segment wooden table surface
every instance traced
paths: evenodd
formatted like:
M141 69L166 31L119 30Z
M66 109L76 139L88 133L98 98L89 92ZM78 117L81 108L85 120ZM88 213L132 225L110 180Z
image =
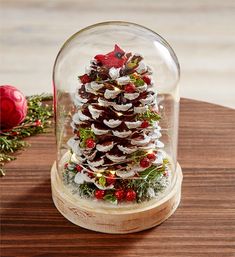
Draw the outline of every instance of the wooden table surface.
M98 233L75 226L58 213L52 202L50 186L50 169L55 157L55 141L52 133L33 137L30 139L31 147L18 156L18 160L7 165L7 175L1 179L1 191L2 249L1 256L7 257L36 256L40 257L85 256L100 257L121 256L125 257L154 256L181 256L188 257L193 256L220 257L235 256L235 111L227 108L193 100L182 99L180 117L179 154L179 161L183 170L184 178L182 192L182 200L180 206L174 215L161 225L152 229L134 234L122 235L114 235Z

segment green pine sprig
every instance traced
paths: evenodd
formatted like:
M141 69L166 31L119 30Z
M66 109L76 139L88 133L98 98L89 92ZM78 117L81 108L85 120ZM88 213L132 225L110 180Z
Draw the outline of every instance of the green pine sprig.
M79 192L80 196L84 197L88 197L89 198L94 196L95 188L95 186L94 185L90 183L89 184L87 183L83 183L85 184L80 184L79 187Z
M114 195L110 193L111 194L107 194L103 197L103 201L104 200L113 204L117 205L118 204L118 200L117 199L115 196L116 195Z
M158 176L162 175L162 174L166 169L165 165L163 164L162 166L158 167L157 167L153 165L142 172L140 172L140 176L144 179L149 180L147 181L155 180Z
M1 153L2 155L8 153L14 153L16 151L26 147L29 145L27 142L20 140L19 140L15 138L11 139L6 136L2 136L1 138L0 136L0 145Z
M134 163L139 163L139 162L143 157L147 155L147 152L142 150L138 150L134 152L130 155L130 157Z
M132 75L130 75L131 82L132 81L135 85L135 86L139 87L140 86L144 86L145 83L144 80L143 80L139 77Z
M138 121L139 119L142 120L146 120L150 122L151 124L155 121L159 121L161 118L160 114L156 112L152 111L148 109L145 113L141 114L140 113L137 117Z
M167 171L167 164L170 162L166 159L164 159L163 164L160 166L155 166L153 165L138 174L141 176L137 179L129 180L128 187L131 188L135 190L137 194L137 202L142 202L146 200L151 200L152 196L149 191L153 191L151 192L156 195L160 193L166 186L168 179L167 181L167 177L164 176L165 171Z
M27 97L27 104L28 108L27 115L24 121L19 125L11 129L5 130L1 130L0 133L0 175L4 176L5 174L3 167L5 163L13 160L17 158L13 154L17 151L21 150L29 146L28 142L23 141L24 138L40 133L46 132L51 126L51 120L50 120L53 115L53 109L51 104L47 104L46 101L52 100L52 96L48 94L42 94L40 95L35 95Z
M81 128L80 127L79 132L81 143L81 147L85 147L86 141L87 139L91 138L95 140L96 138L94 132L89 128Z

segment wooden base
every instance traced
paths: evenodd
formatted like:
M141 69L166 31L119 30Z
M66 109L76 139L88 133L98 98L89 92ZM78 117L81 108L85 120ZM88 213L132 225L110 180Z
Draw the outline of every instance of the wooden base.
M52 195L54 203L57 208L63 216L73 223L80 226L94 231L117 234L122 234L136 232L150 228L160 224L172 215L175 211L179 204L181 196L182 172L180 165L178 163L174 181L169 187L163 197L159 199L156 199L140 204L119 205L115 206L108 204L104 204L99 201L81 199L72 195L64 186L58 175L55 162L51 170L51 177Z

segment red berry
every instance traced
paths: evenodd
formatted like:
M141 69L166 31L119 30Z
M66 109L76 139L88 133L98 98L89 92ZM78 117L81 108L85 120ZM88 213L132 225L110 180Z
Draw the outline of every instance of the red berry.
M165 171L163 175L166 177L170 176L169 175L168 171Z
M79 77L79 78L83 85L84 84L91 82L91 78L86 74L83 75Z
M125 193L123 189L117 189L114 194L118 201L119 200L120 201L121 200L125 197Z
M16 131L12 131L11 134L11 136L16 136L20 133Z
M127 201L132 201L136 199L136 192L132 189L128 189L126 195L126 197L125 197Z
M141 125L141 128L147 128L149 126L149 122L145 120L144 120Z
M147 76L143 76L142 79L147 85L150 85L151 83L151 79Z
M149 167L150 163L150 160L146 157L144 157L144 158L140 160L140 165L142 168L146 168Z
M110 173L106 179L107 184L110 185L114 184L116 180L116 176L115 175Z
M42 124L41 120L36 120L35 122L35 126L39 127L39 126L43 125Z
M87 173L90 178L94 178L94 176L95 176L93 171L88 171Z
M68 165L68 163L65 163L64 165L64 169L67 169Z
M76 165L76 168L77 172L81 172L83 169L80 165Z
M156 156L155 153L149 153L148 155L147 153L147 158L151 161L155 161L156 160Z
M95 146L95 141L91 138L90 138L86 140L86 147L90 148L94 148Z
M126 85L125 88L125 92L130 93L134 93L136 88L134 84L130 83Z
M103 190L96 190L95 193L95 197L98 199L103 199L104 195L105 195L105 191Z

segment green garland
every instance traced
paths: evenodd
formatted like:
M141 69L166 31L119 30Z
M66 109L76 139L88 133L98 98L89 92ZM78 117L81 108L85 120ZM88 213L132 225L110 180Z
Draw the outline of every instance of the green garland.
M167 186L169 182L167 176L164 175L166 168L165 164L158 168L152 166L143 172L138 179L126 179L125 183L127 188L130 188L135 190L137 194L137 199L135 200L139 203L152 199L151 192L156 195L160 194ZM85 182L82 184L78 185L73 181L77 173L68 169L67 168L63 174L63 179L65 184L70 187L73 194L78 194L80 197L89 199L94 197L95 190L97 189L93 183ZM103 200L107 201L113 204L118 204L118 201L114 194L115 189L107 190L107 194L104 196Z
M137 203L140 203L149 200L153 197L152 194L156 196L162 192L167 186L169 182L166 172L168 167L169 161L166 159L164 159L163 163L160 167L152 166L141 172L139 177L135 179L127 179L124 181L117 181L121 187L122 184L127 188L134 189L137 195L136 198ZM66 166L63 175L63 180L66 185L69 186L73 194L76 194L83 198L90 199L94 197L94 194L97 188L94 184L89 182L85 182L79 185L75 183L74 179L77 173L76 168L76 164L70 161ZM109 189L103 199L104 200L113 204L118 204L118 201L114 194L115 189ZM106 183L106 179L103 176L98 179L98 183L104 187Z
M51 127L51 120L50 120L53 115L53 110L52 105L47 104L46 101L52 100L52 96L47 94L42 94L40 95L34 95L27 98L28 111L25 119L20 125L13 128L9 130L4 130L0 131L0 176L4 176L5 174L3 167L5 163L16 159L16 158L13 154L17 151L29 146L29 144L21 139L37 134L47 132L47 129Z

